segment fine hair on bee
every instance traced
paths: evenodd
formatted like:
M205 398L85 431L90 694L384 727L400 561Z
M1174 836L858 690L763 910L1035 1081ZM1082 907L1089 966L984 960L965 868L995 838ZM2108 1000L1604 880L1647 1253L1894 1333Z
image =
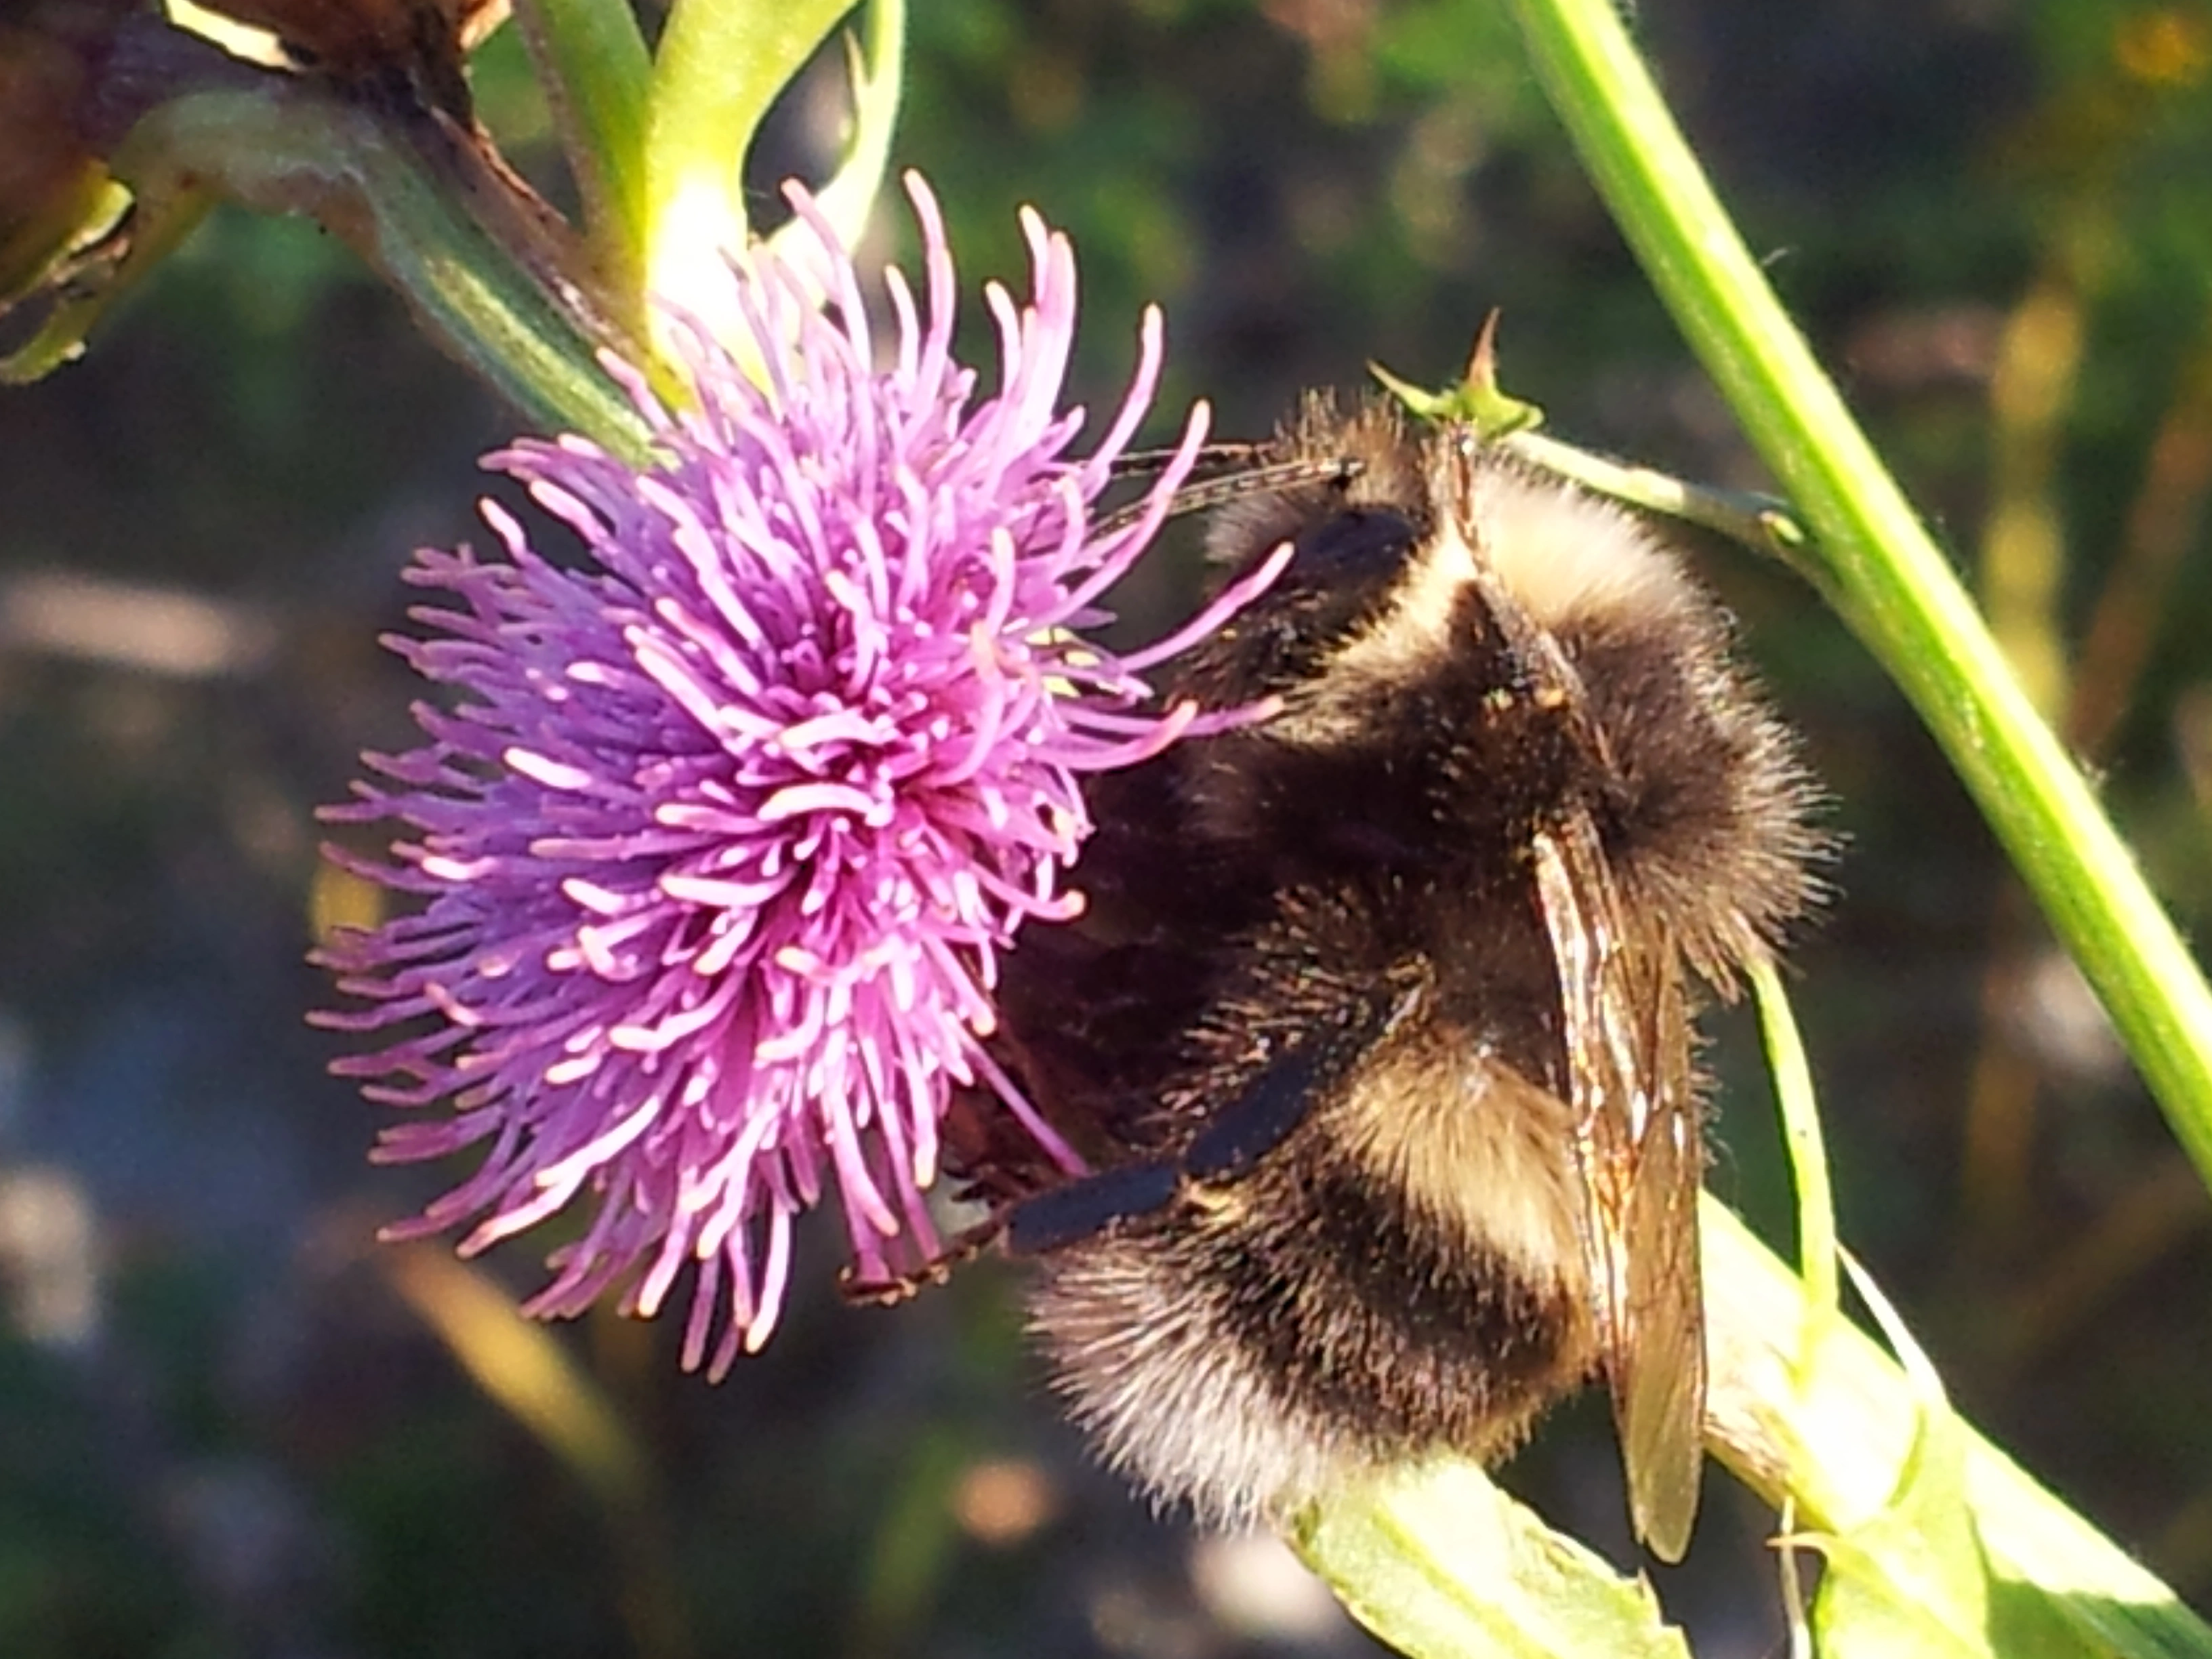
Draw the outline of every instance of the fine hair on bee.
M1001 1113L962 1100L947 1126L950 1168L993 1217L978 1234L1036 1263L1030 1316L1057 1387L1103 1455L1158 1501L1233 1524L1301 1502L1345 1477L1451 1453L1491 1462L1516 1447L1547 1405L1595 1380L1611 1389L1637 1534L1667 1559L1683 1553L1698 1499L1705 1364L1696 1211L1705 1151L1692 1019L1704 993L1727 994L1815 896L1814 790L1789 734L1731 655L1731 623L1651 521L1523 464L1457 422L1415 424L1392 402L1314 398L1243 465L1262 483L1214 492L1208 551L1229 580L1289 543L1292 558L1269 590L1188 656L1165 695L1219 708L1273 699L1271 717L1181 744L1089 790L1095 830L1075 871L1088 908L1071 925L1026 929L1004 965L995 1056L1091 1171L1071 1178Z

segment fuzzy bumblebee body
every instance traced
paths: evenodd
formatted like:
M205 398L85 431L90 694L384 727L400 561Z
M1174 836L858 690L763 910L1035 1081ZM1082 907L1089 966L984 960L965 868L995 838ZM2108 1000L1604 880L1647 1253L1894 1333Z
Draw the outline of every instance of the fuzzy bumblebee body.
M1270 592L1194 654L1174 693L1215 707L1278 698L1272 719L1180 747L1093 790L1097 829L1079 870L1091 907L1080 924L1029 930L1009 962L1001 1000L1004 1061L1097 1173L1073 1181L1002 1134L968 1125L962 1172L997 1209L1011 1249L1039 1259L1032 1314L1060 1389L1106 1455L1156 1497L1231 1522L1302 1498L1343 1474L1451 1451L1488 1460L1513 1448L1548 1402L1601 1375L1613 1390L1638 1533L1662 1555L1680 1556L1696 1508L1704 1377L1695 1208L1703 1158L1690 1028L1692 975L1722 989L1808 900L1808 786L1786 735L1729 660L1728 621L1643 522L1444 428L1417 434L1380 404L1344 416L1313 402L1267 459L1318 462L1328 480L1233 501L1213 525L1212 552L1239 570L1290 541L1294 558Z

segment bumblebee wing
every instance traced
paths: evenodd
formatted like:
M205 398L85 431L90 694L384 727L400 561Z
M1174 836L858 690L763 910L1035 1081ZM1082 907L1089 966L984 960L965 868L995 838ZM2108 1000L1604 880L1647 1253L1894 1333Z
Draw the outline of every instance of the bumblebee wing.
M1540 902L1559 969L1569 1085L1584 1205L1583 1235L1636 1532L1655 1555L1672 1562L1684 1554L1699 1500L1705 1369L1697 1210L1704 1153L1692 1086L1688 1018L1679 951L1670 936L1647 925L1632 932L1594 822L1578 811L1534 837L1534 855Z

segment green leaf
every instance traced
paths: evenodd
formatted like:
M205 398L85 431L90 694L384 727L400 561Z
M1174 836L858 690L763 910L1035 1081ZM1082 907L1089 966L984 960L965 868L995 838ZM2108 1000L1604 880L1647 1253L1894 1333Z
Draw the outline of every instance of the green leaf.
M1418 387L1374 362L1369 364L1370 374L1417 417L1428 422L1464 423L1486 443L1537 428L1544 420L1540 407L1504 392L1498 381L1495 345L1498 314L1494 310L1484 322L1468 368L1459 381L1437 392Z
M1887 1548L1881 1532L1858 1534L1917 1486L1908 1471L1917 1456L1931 1465L1936 1483L1948 1480L1943 1447L1922 1452L1924 1394L1896 1362L1848 1322L1831 1318L1811 1367L1803 1365L1805 1322L1815 1316L1801 1282L1710 1194L1700 1201L1711 1368L1706 1437L1709 1449L1771 1504L1793 1503L1808 1531L1859 1536L1861 1548ZM1954 1416L1948 1431L1963 1447L1963 1505L1985 1559L1990 1648L2013 1659L2087 1659L2093 1655L2130 1659L2209 1659L2212 1632L2175 1594ZM1955 1548L1934 1605L1959 1607ZM1891 1563L1883 1569L1896 1583L1911 1584L1916 1568ZM1837 1659L1915 1648L1837 1648ZM1924 1483L1916 1488L1922 1498L1942 1489Z
M1918 1425L1893 1494L1876 1515L1841 1534L1802 1538L1825 1558L1826 1566L1813 1612L1813 1628L1823 1651L1836 1655L1913 1653L1940 1659L1990 1659L1989 1569L1974 1520L1967 1484L1968 1431L1949 1405L1934 1369L1872 1281L1854 1269L1854 1281L1899 1356L1919 1408Z
M0 384L27 384L82 355L88 335L99 320L197 228L214 203L213 194L190 179L173 179L134 193L101 175L97 187L72 204L74 222L63 223L61 215L44 228L51 236L50 258L30 270L0 271L8 290L0 293L0 314L21 296L34 294L50 282L59 296L33 333L12 352L0 356Z
M647 149L646 285L650 292L714 322L724 307L718 297L727 285L723 262L746 245L748 229L742 168L755 135L772 104L851 6L851 0L678 0L662 34L655 63Z
M1583 1659L1595 1654L1626 1659L1689 1659L1682 1633L1665 1622L1648 1583L1622 1577L1589 1548L1553 1530L1471 1464L1448 1462L1344 1488L1294 1517L1286 1532L1294 1548L1364 1626L1411 1659Z
M902 96L906 15L905 0L869 0L865 44L848 39L848 66L854 101L853 127L844 157L833 178L815 193L815 204L847 247L857 246L884 178Z

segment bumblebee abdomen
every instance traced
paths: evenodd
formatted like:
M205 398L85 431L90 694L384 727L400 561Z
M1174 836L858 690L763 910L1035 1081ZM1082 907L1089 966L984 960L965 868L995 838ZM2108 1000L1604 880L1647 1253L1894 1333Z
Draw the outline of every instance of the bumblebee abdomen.
M1480 1214L1442 1212L1382 1148L1346 1137L1341 1114L1312 1127L1313 1147L1290 1146L1247 1181L1218 1188L1191 1187L1154 1218L1049 1257L1031 1305L1058 1386L1112 1462L1160 1503L1188 1504L1207 1522L1238 1523L1313 1494L1339 1477L1447 1452L1489 1460L1516 1446L1542 1408L1588 1378L1596 1352L1564 1181L1534 1172L1517 1190L1520 1207L1547 1213L1505 1216L1494 1233Z

